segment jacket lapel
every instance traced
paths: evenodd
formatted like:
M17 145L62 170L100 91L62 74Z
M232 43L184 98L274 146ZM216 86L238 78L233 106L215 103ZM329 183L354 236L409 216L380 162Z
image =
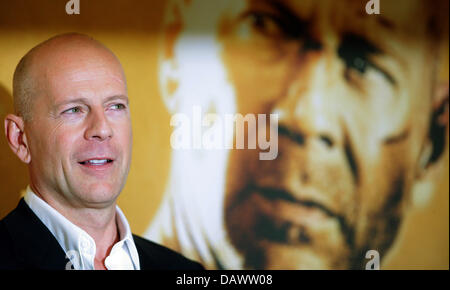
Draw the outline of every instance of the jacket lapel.
M22 197L16 209L9 214L4 220L5 224L14 243L14 250L17 257L20 257L25 268L42 269L65 269L68 259L66 259L65 254L58 242L47 228L31 210Z
M148 245L146 248L144 243L141 238L133 234L133 239L138 253L139 259L140 269L143 270L155 269L156 268L151 254L148 250Z

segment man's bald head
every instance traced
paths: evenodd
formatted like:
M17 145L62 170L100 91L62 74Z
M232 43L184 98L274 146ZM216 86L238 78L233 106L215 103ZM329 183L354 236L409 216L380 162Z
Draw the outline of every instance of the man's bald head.
M45 73L42 73L47 69L64 63L71 60L94 59L103 59L117 63L121 70L123 75L123 79L125 80L122 68L119 61L113 53L105 46L96 40L86 35L75 33L68 33L55 36L39 44L31 49L19 62L15 70L13 80L13 92L15 112L26 121L30 121L32 117L32 109L33 103L37 96L45 91L46 83L51 81Z
M107 209L114 205L125 183L130 166L132 147L132 129L126 83L122 66L113 53L98 42L87 36L73 33L56 36L38 45L28 52L20 62L15 72L13 92L17 114L8 114L5 118L5 131L8 143L12 150L24 163L28 164L31 189L55 208L97 208Z

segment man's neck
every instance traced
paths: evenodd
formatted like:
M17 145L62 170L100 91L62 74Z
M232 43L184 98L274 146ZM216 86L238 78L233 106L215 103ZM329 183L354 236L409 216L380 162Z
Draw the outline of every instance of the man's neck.
M110 252L115 243L119 241L119 233L116 218L116 201L113 202L107 206L97 207L92 207L74 206L60 196L44 193L31 186L31 188L36 195L52 207L75 225L82 229L94 239L96 245L95 268L104 268L104 261Z

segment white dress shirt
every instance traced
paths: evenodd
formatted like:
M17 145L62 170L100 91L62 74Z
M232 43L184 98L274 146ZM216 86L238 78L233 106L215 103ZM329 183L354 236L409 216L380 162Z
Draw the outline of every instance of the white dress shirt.
M68 263L65 268L69 270L73 264L73 269L82 270L94 270L94 260L96 252L96 245L94 239L83 230L71 222L39 197L28 187L24 199L27 204L50 231L56 239L66 254L66 258L68 258ZM128 222L120 208L116 205L116 218L120 240L112 248L109 255L105 260L104 264L108 270L117 270L121 269L128 270L140 270L139 258Z

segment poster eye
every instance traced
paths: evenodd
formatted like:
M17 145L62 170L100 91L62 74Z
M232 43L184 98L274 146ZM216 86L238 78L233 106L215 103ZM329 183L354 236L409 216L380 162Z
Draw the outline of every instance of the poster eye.
M362 74L366 73L367 69L371 66L370 62L364 57L358 56L356 56L346 60L346 63L347 67L355 70L361 74Z
M249 12L246 16L252 28L257 32L265 36L270 37L274 37L279 36L283 34L283 30L279 20L275 16L268 13L256 12Z

